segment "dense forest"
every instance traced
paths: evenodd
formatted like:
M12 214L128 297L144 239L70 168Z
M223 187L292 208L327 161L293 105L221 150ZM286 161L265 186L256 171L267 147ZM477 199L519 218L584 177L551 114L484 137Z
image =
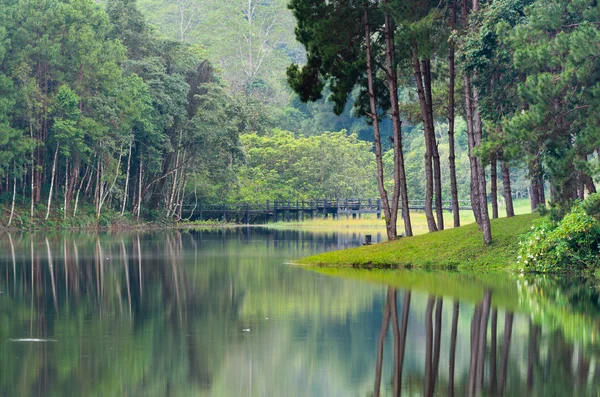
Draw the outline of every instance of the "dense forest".
M501 166L507 217L513 215L509 163L515 162L527 169L532 210L546 206L545 183L549 181L550 199L554 205L566 208L574 201L596 191L593 178L597 173L597 151L600 147L600 136L595 108L598 95L598 21L600 10L595 0L575 0L413 1L382 0L373 2L292 0L290 4L298 21L297 37L307 50L307 62L301 67L294 63L288 70L289 83L302 99L308 101L320 99L326 86L330 88L335 112L341 112L351 94L359 89L354 112L366 117L373 125L378 187L383 200L389 239L395 238L398 207L407 208L409 194L402 131L403 113L410 113L397 94L405 87L416 91L415 116L421 122L425 144L425 210L429 231L444 229L441 211L442 178L437 119L448 119L450 182L455 216L454 225L458 227L457 174L466 170L457 168L455 152L455 120L461 114L467 125L471 204L486 245L492 241L490 218L498 216L497 167ZM379 121L387 116L391 119L393 127L394 187L387 187ZM403 211L405 235L412 235L410 215ZM490 184L492 217L488 210L488 179ZM485 170L491 166L489 179Z
M550 200L563 206L593 190L597 174L598 122L594 112L597 89L598 4L591 0L410 1L383 0L370 2L305 0L254 2L217 2L210 0L4 0L0 6L0 206L9 226L13 221L25 225L53 218L69 219L83 210L99 219L108 213L136 219L180 218L183 205L201 202L251 202L359 196L382 196L389 237L395 238L396 211L411 199L425 199L429 230L444 229L440 201L453 199L455 227L459 225L458 199L470 199L487 243L491 240L489 217L497 217L503 206L510 217L512 197L530 197L532 210ZM403 212L406 235L412 234L409 212Z

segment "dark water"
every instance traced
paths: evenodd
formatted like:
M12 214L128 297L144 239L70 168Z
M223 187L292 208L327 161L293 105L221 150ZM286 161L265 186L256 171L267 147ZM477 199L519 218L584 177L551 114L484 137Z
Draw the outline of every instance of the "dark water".
M0 396L369 396L420 395L595 396L600 394L600 351L598 343L600 297L597 286L584 280L491 275L473 276L449 273L335 272L340 278L288 265L289 260L313 253L359 245L363 236L344 233L315 234L306 232L241 229L215 232L177 231L135 234L0 235ZM373 282L385 279L390 285Z

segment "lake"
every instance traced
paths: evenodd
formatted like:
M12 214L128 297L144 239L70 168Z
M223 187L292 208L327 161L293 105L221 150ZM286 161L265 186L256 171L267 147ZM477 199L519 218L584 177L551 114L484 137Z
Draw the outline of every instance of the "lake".
M0 396L393 396L397 395L438 396L597 396L600 392L600 351L597 338L600 325L600 296L598 286L584 279L510 275L502 273L475 275L453 273L333 270L314 271L290 264L292 260L315 253L360 245L364 240L363 232L315 232L256 228L204 231L193 230L119 233L0 234ZM379 241L385 233L366 231Z

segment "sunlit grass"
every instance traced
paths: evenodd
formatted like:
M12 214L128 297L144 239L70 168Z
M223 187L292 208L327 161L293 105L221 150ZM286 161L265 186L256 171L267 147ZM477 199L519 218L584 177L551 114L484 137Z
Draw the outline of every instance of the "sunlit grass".
M308 219L304 221L280 222L269 224L268 227L279 228L290 228L306 230L325 231L334 231L338 230L351 231L357 231L372 228L385 230L385 221L382 219L377 219L374 214L367 214L360 218L348 218L344 215L338 219L334 219L330 217L326 219L322 218ZM411 212L411 221L413 229L413 233L417 235L428 233L427 221L424 212L420 211ZM527 214L531 212L530 207L529 200L523 199L514 201L515 215ZM461 225L466 225L474 223L475 219L471 210L462 210L460 214ZM444 220L445 228L452 228L453 224L453 213L446 211L444 213ZM404 231L404 224L401 218L397 223L397 229L399 234ZM505 208L500 208L499 212L500 218L505 217ZM491 204L490 206L490 216L491 214Z
M407 268L438 269L496 269L509 267L515 264L518 247L518 237L529 230L533 221L538 215L531 214L518 216L511 218L501 218L492 221L493 241L489 247L484 247L482 234L474 223L459 228L407 238L402 238L396 241L351 249L326 253L302 259L301 264L320 266L361 268Z

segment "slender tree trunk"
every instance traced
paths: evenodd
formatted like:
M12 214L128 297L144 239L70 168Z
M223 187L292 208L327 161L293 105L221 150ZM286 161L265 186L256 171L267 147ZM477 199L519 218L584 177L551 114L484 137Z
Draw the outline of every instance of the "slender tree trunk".
M125 211L127 201L128 197L129 188L130 168L131 164L132 144L132 139L129 144L129 150L127 166L126 177L125 184L123 201L121 211L121 216L123 216Z
M437 138L435 131L432 96L431 63L430 59L422 60L424 79L424 85L426 96L427 105L429 113L429 135L432 157L435 200L437 223L438 230L444 230L443 209L440 156L438 149Z
M30 177L31 187L31 193L30 214L30 220L32 220L34 215L35 192L35 163L34 150L32 150L31 155L31 173ZM32 140L33 138L33 128L30 122L30 136Z
M450 44L449 65L449 96L448 117L449 129L448 127L449 149L449 161L450 173L451 195L454 227L460 227L460 212L458 198L458 193L456 171L454 133L455 135L455 84L456 75L455 66L455 46L453 42ZM456 0L451 0L451 27L454 31L456 27L457 7Z
M45 218L46 221L48 219L51 206L51 202L52 198L54 183L56 168L58 156L59 146L59 144L57 144L54 155L53 165L51 177L51 182L49 195L48 200L47 212Z
M496 220L499 216L498 201L498 197L497 190L498 192L497 183L497 157L494 153L491 160L491 171L490 176L491 182L492 214L492 218Z
M375 151L377 167L377 177L378 187L382 201L383 208L386 219L386 228L389 241L396 239L397 234L396 229L396 224L391 221L391 210L386 189L384 185L383 162L382 158L381 137L379 127L379 119L377 109L374 86L371 47L371 34L367 7L365 7L364 12L365 36L366 47L367 69L368 91L370 107L370 117L373 123Z
M486 189L485 168L480 159L472 151L471 154L475 162L476 179L477 187L477 191L475 196L479 204L480 216L480 226L483 233L484 245L489 245L492 240L492 235L488 209ZM476 149L480 148L482 144L482 123L481 116L478 110L479 106L479 97L477 88L470 85L472 112L473 128L472 132L474 143L473 148ZM479 12L479 0L473 0L473 12ZM465 83L470 83L468 76L465 75Z
M63 213L63 220L66 220L67 210L67 202L68 194L69 186L68 188L69 182L69 160L67 157L66 161L65 172L65 181L64 192Z
M395 61L394 29L390 15L386 11L385 18L386 61L387 63L388 84L390 98L394 136L394 170L395 182L393 195L391 212L394 224L396 222L399 200L401 200L402 215L405 229L405 235L409 237L413 235L409 209L408 198L402 140L401 121L399 109L398 96L397 74ZM389 0L384 0L385 5L389 4Z
M100 217L103 206L106 201L107 197L109 196L113 189L115 185L119 175L121 162L123 153L121 146L119 157L117 163L117 169L115 173L115 176L110 186L106 191L100 198L99 204L98 205L97 218L99 218Z
M511 183L510 178L510 171L507 163L504 159L501 162L502 177L504 192L504 196L506 209L506 213L507 217L512 217L515 215L514 210L512 195Z
M597 192L596 187L594 183L592 178L587 174L586 173L582 173L584 184L589 194L593 194Z
M87 178L88 180L86 188L86 191L93 177L93 169L91 172L90 171L90 167L91 166L87 165L85 170L84 175L81 180L79 186L75 195L75 201L73 213L73 216L76 216L78 205L80 194L86 179ZM91 173L89 174L88 178L88 173L89 172ZM84 194L85 196L85 191Z
M175 195L176 187L178 183L179 165L180 156L180 152L182 136L182 131L180 131L177 148L175 167L175 171L169 199L167 206L167 218L172 214L173 208L173 204Z
M539 206L545 205L545 199L543 193L543 179L541 165L538 159L535 158L529 162L529 167L530 191L530 203L532 212L537 210Z
M139 221L141 209L142 197L142 184L143 162L143 158L140 153L139 177L138 186L138 197L136 209L136 220Z
M474 130L474 122L471 85L471 80L469 75L465 73L464 76L464 89L467 131L468 139L468 151L471 175L470 176L470 198L474 216L480 230L482 229L481 212L479 198L478 168L474 150L475 145ZM464 24L463 28L468 28L468 11L467 0L462 0L462 6L461 11L463 24Z
M7 226L10 227L11 225L14 213L15 204L16 194L17 181L16 178L16 172L15 175L13 177L13 194L12 199L11 210L9 220Z
M476 221L480 229L482 228L481 212L479 199L478 166L474 150L475 144L474 134L473 111L471 96L470 78L466 75L464 76L465 92L465 100L468 143L468 153L470 165L470 194L471 204Z
M439 231L438 230L433 214L432 202L433 196L433 181L432 158L432 152L430 134L430 124L429 119L430 115L423 86L423 79L418 54L417 44L413 42L413 57L414 77L415 77L423 121L426 148L425 155L426 188L425 207L425 212L429 230L431 232Z

